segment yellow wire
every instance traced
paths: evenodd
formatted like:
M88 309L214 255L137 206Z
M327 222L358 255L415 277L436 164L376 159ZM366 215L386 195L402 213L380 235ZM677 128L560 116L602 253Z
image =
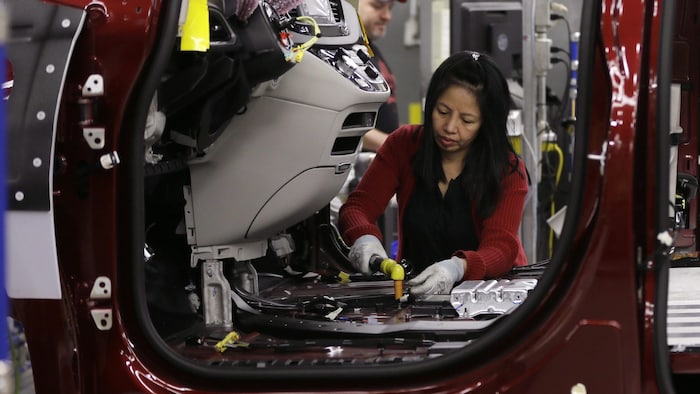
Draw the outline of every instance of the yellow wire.
M564 158L563 152L557 143L551 143L552 147L546 151L554 150L557 153L558 159L557 171L555 179L555 184L552 193L554 194L559 183L561 176L563 170ZM554 235L554 231L550 227L549 236L549 257L553 256ZM550 214L553 216L556 212L555 198L553 198L550 207Z
M298 16L296 20L309 23L313 26L314 30L314 35L307 41L293 48L287 58L287 61L289 61L297 63L301 61L306 50L307 50L317 42L319 37L321 34L320 28L318 24L313 17L305 16Z
M546 149L546 151L552 150L556 151L559 160L557 168L557 173L555 179L554 192L558 186L563 169L564 157L563 153L561 149L558 144L554 143L552 149ZM552 257L553 253L554 239L554 231L550 227L549 236L549 257ZM571 119L575 119L575 99L571 99ZM556 212L556 208L555 201L553 198L550 207L550 214L553 216ZM568 134L573 134L575 130L575 125L571 122L567 128Z
M365 27L362 21L362 18L360 18L358 13L358 19L360 23L362 35L364 43L365 46L368 52L369 56L373 58L375 56L369 44L368 36L367 36Z

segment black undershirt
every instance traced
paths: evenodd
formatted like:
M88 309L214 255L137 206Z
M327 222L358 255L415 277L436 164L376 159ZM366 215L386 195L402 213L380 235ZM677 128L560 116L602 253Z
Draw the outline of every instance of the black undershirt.
M460 183L461 175L449 183L445 196L441 195L437 181L431 185L430 191L420 181L416 186L407 206L403 222L403 257L412 263L416 273L420 272L428 266L436 262L450 258L458 250L477 250L479 243L475 232L471 209L471 202Z
M399 120L398 107L395 94L395 79L393 74L380 51L379 48L370 42L370 46L375 56L371 58L371 62L375 65L389 85L391 89L390 97L379 107L375 124L375 128L385 133L389 134L399 127Z

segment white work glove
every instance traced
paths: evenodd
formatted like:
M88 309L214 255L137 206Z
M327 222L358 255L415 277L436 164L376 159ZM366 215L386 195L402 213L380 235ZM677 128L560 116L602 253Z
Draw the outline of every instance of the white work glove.
M452 258L435 263L428 267L416 277L408 281L407 285L411 286L410 292L413 294L449 294L455 282L462 280L464 273L464 264L461 258L454 256Z
M360 237L355 241L350 250L348 256L352 265L356 270L365 274L372 274L369 267L370 260L373 255L378 255L383 259L387 258L386 252L381 242L377 237L368 234Z

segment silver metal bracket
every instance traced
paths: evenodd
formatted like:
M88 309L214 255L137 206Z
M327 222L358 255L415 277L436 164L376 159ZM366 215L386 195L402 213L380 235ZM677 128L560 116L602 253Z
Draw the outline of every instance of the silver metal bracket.
M232 327L232 303L231 294L232 290L228 281L223 274L223 262L220 260L206 260L202 266L202 280L203 300L205 324L208 326L217 326Z
M93 309L90 311L93 319L97 328L102 331L106 331L112 328L112 308L100 308L98 309Z
M86 141L91 149L96 150L102 149L105 144L105 129L102 127L84 127L83 130L83 136Z
M96 116L99 116L98 111L98 104L94 98L99 97L104 95L104 80L101 74L90 74L82 85L82 96L79 100L81 115L81 120L80 124L83 126L83 137L91 149L96 150L102 149L105 144L105 127L91 127L96 121Z
M104 93L104 80L101 74L90 74L84 83L82 89L82 95L86 97L91 97L102 96Z
M90 299L96 300L99 299L110 299L112 294L111 281L108 277L104 276L99 276L95 281L91 290Z
M111 307L100 306L100 307L90 308L90 313L97 328L101 331L106 331L112 329L113 319L113 311ZM112 296L112 287L110 278L106 276L101 276L96 278L90 293L90 300L95 301L106 300L110 300Z
M508 313L513 309L524 302L528 295L530 290L534 289L537 283L537 279L515 279L511 280L503 279L498 280L468 280L463 282L452 290L450 297L450 302L459 316L472 318L481 314L490 314L503 315Z

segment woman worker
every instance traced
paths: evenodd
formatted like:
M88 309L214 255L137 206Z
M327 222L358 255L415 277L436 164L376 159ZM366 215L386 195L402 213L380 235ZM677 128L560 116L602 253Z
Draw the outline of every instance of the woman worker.
M374 256L387 257L376 222L395 193L397 198L399 222L399 238L398 259L408 259L419 274L408 282L412 294L448 294L456 282L503 276L514 267L526 265L526 257L518 235L528 184L525 166L512 148L507 134L506 125L510 107L510 95L506 80L494 62L486 55L473 52L460 52L450 56L437 68L431 79L425 100L424 125L403 125L391 134L380 148L368 169L339 212L339 227L345 241L350 245L349 259L356 270L370 275L370 259Z

